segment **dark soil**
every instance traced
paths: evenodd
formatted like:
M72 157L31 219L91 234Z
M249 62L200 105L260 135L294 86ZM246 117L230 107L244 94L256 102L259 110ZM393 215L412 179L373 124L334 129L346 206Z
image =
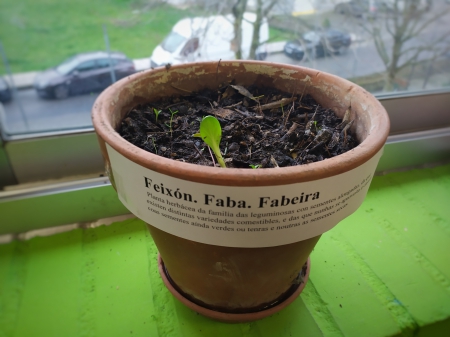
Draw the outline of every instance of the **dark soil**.
M236 85L228 85L217 91L204 91L196 93L187 93L183 96L171 97L164 100L135 107L122 122L119 131L122 137L133 144L149 152L171 159L202 165L213 166L213 154L201 138L192 137L199 131L199 126L203 117L213 115L218 119L222 127L222 138L220 146L227 167L242 168L260 167L264 168L293 166L320 161L342 154L358 145L356 138L349 130L353 121L349 120L349 113L345 114L343 120L337 117L332 110L321 107L310 95L296 95L280 92L270 88L259 88L255 86L246 88ZM157 119L154 110L161 111ZM214 156L214 161L217 167L217 161Z

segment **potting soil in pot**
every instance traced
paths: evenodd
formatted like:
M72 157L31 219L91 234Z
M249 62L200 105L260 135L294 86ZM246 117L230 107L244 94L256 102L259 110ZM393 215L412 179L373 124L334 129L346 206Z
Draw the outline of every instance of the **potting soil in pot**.
M206 116L215 116L222 126L222 140L219 146L227 167L242 168L263 168L292 166L321 161L342 154L358 145L356 138L349 130L353 122L350 118L349 109L343 119L338 118L331 109L327 109L321 106L309 95L294 95L278 91L271 88L245 87L238 85L227 85L217 91L207 90L197 93L190 93L135 107L122 122L118 131L124 139L145 150L167 158L202 165L213 166L215 161L212 153L202 139L192 136L199 132L200 121Z

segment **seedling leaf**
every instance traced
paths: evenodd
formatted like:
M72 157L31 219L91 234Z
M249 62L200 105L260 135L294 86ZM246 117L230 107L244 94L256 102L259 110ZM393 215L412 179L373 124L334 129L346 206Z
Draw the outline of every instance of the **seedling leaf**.
M158 109L154 108L153 109L155 115L155 119L156 123L158 121L158 117L161 112L161 110L156 110Z
M207 116L202 119L200 126L200 132L193 135L195 137L201 137L206 144L211 148L215 155L220 166L225 168L226 166L222 157L219 146L221 139L222 134L222 130L219 121L213 116Z

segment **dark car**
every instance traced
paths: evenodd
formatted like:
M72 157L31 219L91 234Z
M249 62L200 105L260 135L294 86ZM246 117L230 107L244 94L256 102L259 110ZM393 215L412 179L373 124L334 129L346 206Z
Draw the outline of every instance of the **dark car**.
M2 77L0 77L0 102L4 103L9 102L12 98L12 93L10 88L8 84L4 78Z
M368 8L364 2L357 0L353 1L343 2L337 4L334 8L334 11L339 14L346 15L348 15L356 17L361 17L367 12Z
M328 29L323 31L313 31L305 33L299 39L288 41L284 47L284 53L288 56L301 61L305 56L308 58L318 58L333 54L345 54L351 43L351 38L349 34L335 29Z
M334 8L334 12L339 14L353 16L359 18L369 17L370 18L376 18L377 12L383 2L379 0L350 0L352 1L343 2L336 4Z
M68 59L56 67L48 69L37 75L34 82L34 86L37 92L40 97L53 97L59 99L65 98L72 95L101 91L112 84L111 66L113 68L116 80L120 79L136 72L133 61L126 57L124 54L116 52L108 54L107 52L100 51L94 52L78 54Z

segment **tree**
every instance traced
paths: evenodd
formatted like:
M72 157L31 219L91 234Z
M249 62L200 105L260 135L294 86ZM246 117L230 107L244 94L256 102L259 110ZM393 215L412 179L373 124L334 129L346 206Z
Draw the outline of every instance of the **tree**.
M265 5L263 0L257 0L256 13L256 19L253 25L253 33L252 40L249 57L251 59L256 59L256 51L260 44L260 29L263 22L267 17L274 6L278 2L277 0L265 1L268 3Z
M234 17L234 20L233 24L234 28L234 37L232 43L232 47L235 52L236 59L242 59L242 22L244 18L244 14L247 6L247 0L237 0L232 8L232 13Z
M236 59L242 59L244 55L242 51L242 31L243 23L246 19L244 15L247 12L255 12L256 20L251 22L247 20L247 22L253 25L253 31L251 44L248 58L252 59L256 59L256 51L260 45L260 29L264 21L269 16L275 5L281 6L290 3L292 0L217 0L188 0L183 3L196 6L198 8L203 12L209 13L215 15L224 15L231 14L233 18L234 37L232 41L232 48L235 53Z
M422 61L431 53L436 57L443 48L448 50L450 31L449 28L437 34L431 29L432 25L450 12L448 8L445 10L439 10L434 13L431 12L432 1L410 0L394 0L390 1L385 1L380 13L376 17L372 17L362 23L362 27L370 34L374 42L376 49L386 68L384 91L392 91L395 87L396 83L400 82L399 73L407 67L413 69L418 62ZM421 41L417 38L420 36L427 36Z
M252 1L244 0L213 0L209 1L203 0L195 0L195 4L206 11L217 14L227 14L227 7L231 9L231 13L233 17L234 35L232 42L232 47L235 53L236 59L243 59L242 46L242 31L243 21L246 20L244 14L245 12L250 11L255 13L256 17L254 22L246 21L253 25L253 29L252 40L249 55L250 59L256 59L256 51L260 45L260 29L264 21L273 9L275 5L288 1L289 0L276 1L278 0L256 0ZM250 3L254 3L251 6Z

